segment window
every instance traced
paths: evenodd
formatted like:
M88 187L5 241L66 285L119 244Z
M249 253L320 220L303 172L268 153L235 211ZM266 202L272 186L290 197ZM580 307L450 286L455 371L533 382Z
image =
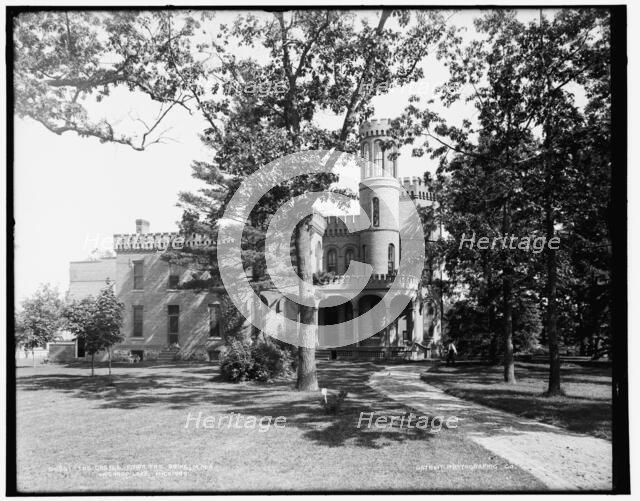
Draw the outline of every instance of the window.
M372 201L372 215L373 227L379 227L379 199L377 198L373 198Z
M395 270L395 248L394 244L389 244L388 249L388 272L389 274L393 274Z
M169 334L179 334L179 305L168 305L168 330Z
M367 262L366 245L363 245L362 248L362 262L366 263Z
M133 305L133 332L132 337L143 337L143 306L139 305Z
M138 261L133 261L133 290L143 290L143 261L142 260Z
M221 324L220 320L221 314L220 304L215 303L208 305L209 311L209 337L214 338L221 338Z
M353 259L353 253L354 255L353 249L349 249L346 251L345 258L345 272L348 268L350 263Z
M178 289L180 280L180 278L178 274L170 274L169 276L168 285L168 289Z
M327 255L327 271L335 273L337 270L337 252L334 250L330 250Z
M374 144L374 171L373 176L381 176L383 171L383 153L380 141L376 141Z

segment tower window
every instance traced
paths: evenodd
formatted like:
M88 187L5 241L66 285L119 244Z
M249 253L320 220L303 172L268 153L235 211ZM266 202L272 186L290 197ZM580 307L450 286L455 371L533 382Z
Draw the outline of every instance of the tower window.
M320 271L322 267L322 247L320 242L318 242L316 246L316 271Z
M383 153L380 141L376 141L374 144L374 176L381 176L383 169Z
M372 221L373 227L378 227L379 225L379 199L377 198L373 198L372 201Z
M395 248L394 244L389 244L388 249L388 273L392 275L395 271Z
M335 273L337 270L337 252L334 250L330 250L327 255L327 271Z
M350 264L350 263L353 259L353 251L352 249L348 249L346 252L345 257L345 271L347 270Z

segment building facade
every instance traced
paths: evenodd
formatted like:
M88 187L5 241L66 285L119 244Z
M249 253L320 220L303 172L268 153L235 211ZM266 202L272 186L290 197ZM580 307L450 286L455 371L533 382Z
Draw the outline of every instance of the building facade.
M135 233L114 235L115 258L71 262L68 298L75 299L98 294L108 278L113 283L118 299L124 303L123 333L126 339L114 349L137 355L140 359L157 358L170 361L178 350L185 354L200 352L214 359L222 346L223 333L220 290L199 291L181 288L181 284L194 278L193 270L173 264L164 257L166 250L213 245L205 236L174 233L151 233L149 221L138 219ZM400 229L408 214L418 206L434 204L436 199L419 178L399 178L397 150L384 148L390 132L389 120L371 120L362 125L360 154L365 160L359 187L359 204L371 223L366 228L353 233L347 230L348 217L356 224L358 216L330 217L315 215L309 228L312 245L311 258L317 273L331 277L325 289L338 295L345 293L343 279L351 261L355 260L371 265L373 274L363 291L353 291L355 297L336 306L319 306L318 322L323 326L358 318L381 301L393 301L401 298L387 298L387 293L397 274L402 248ZM401 314L386 328L367 339L334 350L318 350L318 357L335 358L422 358L435 355L435 348L440 342L440 319L420 301L418 279L403 282L403 293L409 301ZM289 319L297 319L297 305L284 298L278 290L261 292L260 300ZM83 348L76 343L76 358L85 356Z
M388 301L409 301L402 313L385 329L368 338L336 349L318 350L318 357L334 359L374 359L387 358L418 359L438 356L438 349L441 339L441 320L437 313L437 309L421 301L418 279L403 283L402 298L387 298L387 292L396 278L402 249L400 238L401 224L409 220L408 215L418 207L436 204L436 198L420 178L398 177L398 157L396 148L385 148L391 132L389 119L380 119L364 123L360 129L360 154L366 161L361 171L361 181L359 185L359 206L369 220L368 228L352 233L347 228L347 223L358 224L358 215L328 217L314 222L312 242L318 247L311 250L316 263L316 270L331 277L324 287L330 294L333 285L336 296L343 294L340 305L327 307L319 304L318 321L320 325L339 324L358 317L383 301L389 310L391 305ZM371 265L372 277L362 291L349 291L353 299L347 300L345 296L346 274L352 259ZM264 291L262 295L263 301L273 308L286 313L288 318L295 318L295 308L276 291ZM441 230L435 230L428 240L437 240ZM335 298L328 297L326 302L336 304ZM367 325L357 324L359 329L368 330ZM351 333L344 333L347 339ZM272 329L280 328L275 324Z

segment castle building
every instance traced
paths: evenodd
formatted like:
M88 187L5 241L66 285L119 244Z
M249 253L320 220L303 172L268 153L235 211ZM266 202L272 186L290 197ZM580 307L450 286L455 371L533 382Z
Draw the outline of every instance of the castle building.
M337 301L327 298L324 303L343 302L339 305L323 307L323 303L319 304L318 321L320 325L340 324L364 314L380 302L397 301L402 298L386 298L387 294L396 277L401 256L400 225L409 219L407 215L417 207L436 204L435 196L419 177L398 178L398 157L396 147L385 147L390 138L390 122L385 118L364 123L360 129L360 154L366 161L361 170L361 181L359 185L359 204L371 223L368 228L355 232L348 232L347 222L357 223L358 215L328 217L311 225L313 253L316 263L316 271L331 274L332 278L324 288L330 294L333 285L336 297L344 293L346 283L343 279L351 261L356 260L372 266L372 277L362 291L349 291L356 296L349 300L344 297ZM364 340L335 349L317 351L318 358L343 359L375 359L384 358L419 359L436 355L441 335L441 320L433 307L420 301L418 279L403 284L404 301L409 300L401 315L382 331ZM292 319L296 318L296 308L277 291L262 292L262 301ZM438 239L438 229L428 239ZM368 329L360 324L357 328Z
M70 263L69 298L75 299L98 294L108 278L113 283L117 297L125 306L123 324L124 341L114 348L145 359L155 358L169 362L178 350L187 355L197 352L214 360L223 344L223 331L220 299L223 289L192 290L181 288L181 284L194 278L193 270L175 265L163 257L167 250L212 245L206 236L172 233L151 233L149 222L138 219L135 233L114 235L115 257ZM437 203L434 196L419 178L398 178L397 150L384 147L390 136L390 121L383 119L366 122L361 127L360 155L365 159L359 186L359 203L371 223L369 227L356 232L347 231L348 217L355 221L359 216L326 217L315 215L311 224L312 258L317 273L332 276L325 288L329 293L335 288L335 295L345 294L341 280L353 259L371 265L373 274L365 288L338 306L319 306L318 319L320 325L334 324L357 318L382 301L401 300L385 297L396 277L402 250L399 227L415 207ZM402 313L388 327L369 338L337 349L317 351L318 358L347 359L409 358L418 359L435 355L434 347L440 342L440 318L420 300L418 279L403 282L402 292L409 301ZM284 298L280 292L267 290L261 293L261 301L291 319L297 319L297 305ZM84 349L76 343L75 348L65 347L66 357L84 358Z

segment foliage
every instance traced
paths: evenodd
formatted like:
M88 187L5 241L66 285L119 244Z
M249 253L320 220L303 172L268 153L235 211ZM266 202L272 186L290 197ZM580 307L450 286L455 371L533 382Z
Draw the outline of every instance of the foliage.
M292 364L292 357L288 351L271 342L261 340L253 343L249 343L234 339L230 339L220 352L220 370L224 378L234 382L250 380L267 381L290 371Z
M183 350L177 352L174 356L175 361L200 362L204 362L209 360L208 354L206 350L199 348L188 352Z
M62 325L61 320L61 313L63 309L63 303L58 290L47 284L41 286L33 295L22 302L20 311L16 314L15 327L16 345L30 351L40 347L45 347L47 343L55 340Z
M323 388L323 395L320 401L321 405L326 412L330 414L339 414L344 402L348 396L348 392L344 390L340 390L337 395L329 395L327 391Z
M144 360L147 361L151 362L155 361L159 358L160 352L159 350L153 350L149 349L144 351Z
M590 323L582 332L603 332L600 319L606 322L609 284L592 295L595 274L608 281L610 241L608 216L611 163L608 142L610 135L609 35L608 12L604 9L561 9L550 14L541 9L537 18L523 23L513 10L490 10L474 21L479 36L470 41L458 37L438 54L450 68L450 78L439 90L440 101L447 107L461 100L472 102L477 112L477 120L464 120L461 126L449 124L433 109L420 109L416 98L398 121L399 132L407 143L426 138L414 151L442 158L437 180L441 204L437 214L453 240L442 246L440 257L446 261L451 281L467 288L471 298L485 310L489 324L501 320L506 378L515 381L511 351L518 335L514 330L515 310L523 300L537 302L544 307L545 337L551 355L549 392L559 391L558 339L567 339L576 325ZM491 238L504 235L560 237L561 249L546 248L543 254L533 255L517 251L459 249L460 237L474 233ZM586 104L580 105L574 89L585 91ZM585 300L597 313L589 319Z
M122 325L122 317L124 306L115 296L113 285L108 280L105 286L96 298L88 297L73 301L66 305L63 315L66 320L66 327L80 339L84 342L86 352L92 356L92 373L94 355L100 351L107 350L111 359L110 347L123 341L124 337L120 330Z
M127 350L113 350L111 357L112 362L119 363L125 363L129 361L129 351Z

